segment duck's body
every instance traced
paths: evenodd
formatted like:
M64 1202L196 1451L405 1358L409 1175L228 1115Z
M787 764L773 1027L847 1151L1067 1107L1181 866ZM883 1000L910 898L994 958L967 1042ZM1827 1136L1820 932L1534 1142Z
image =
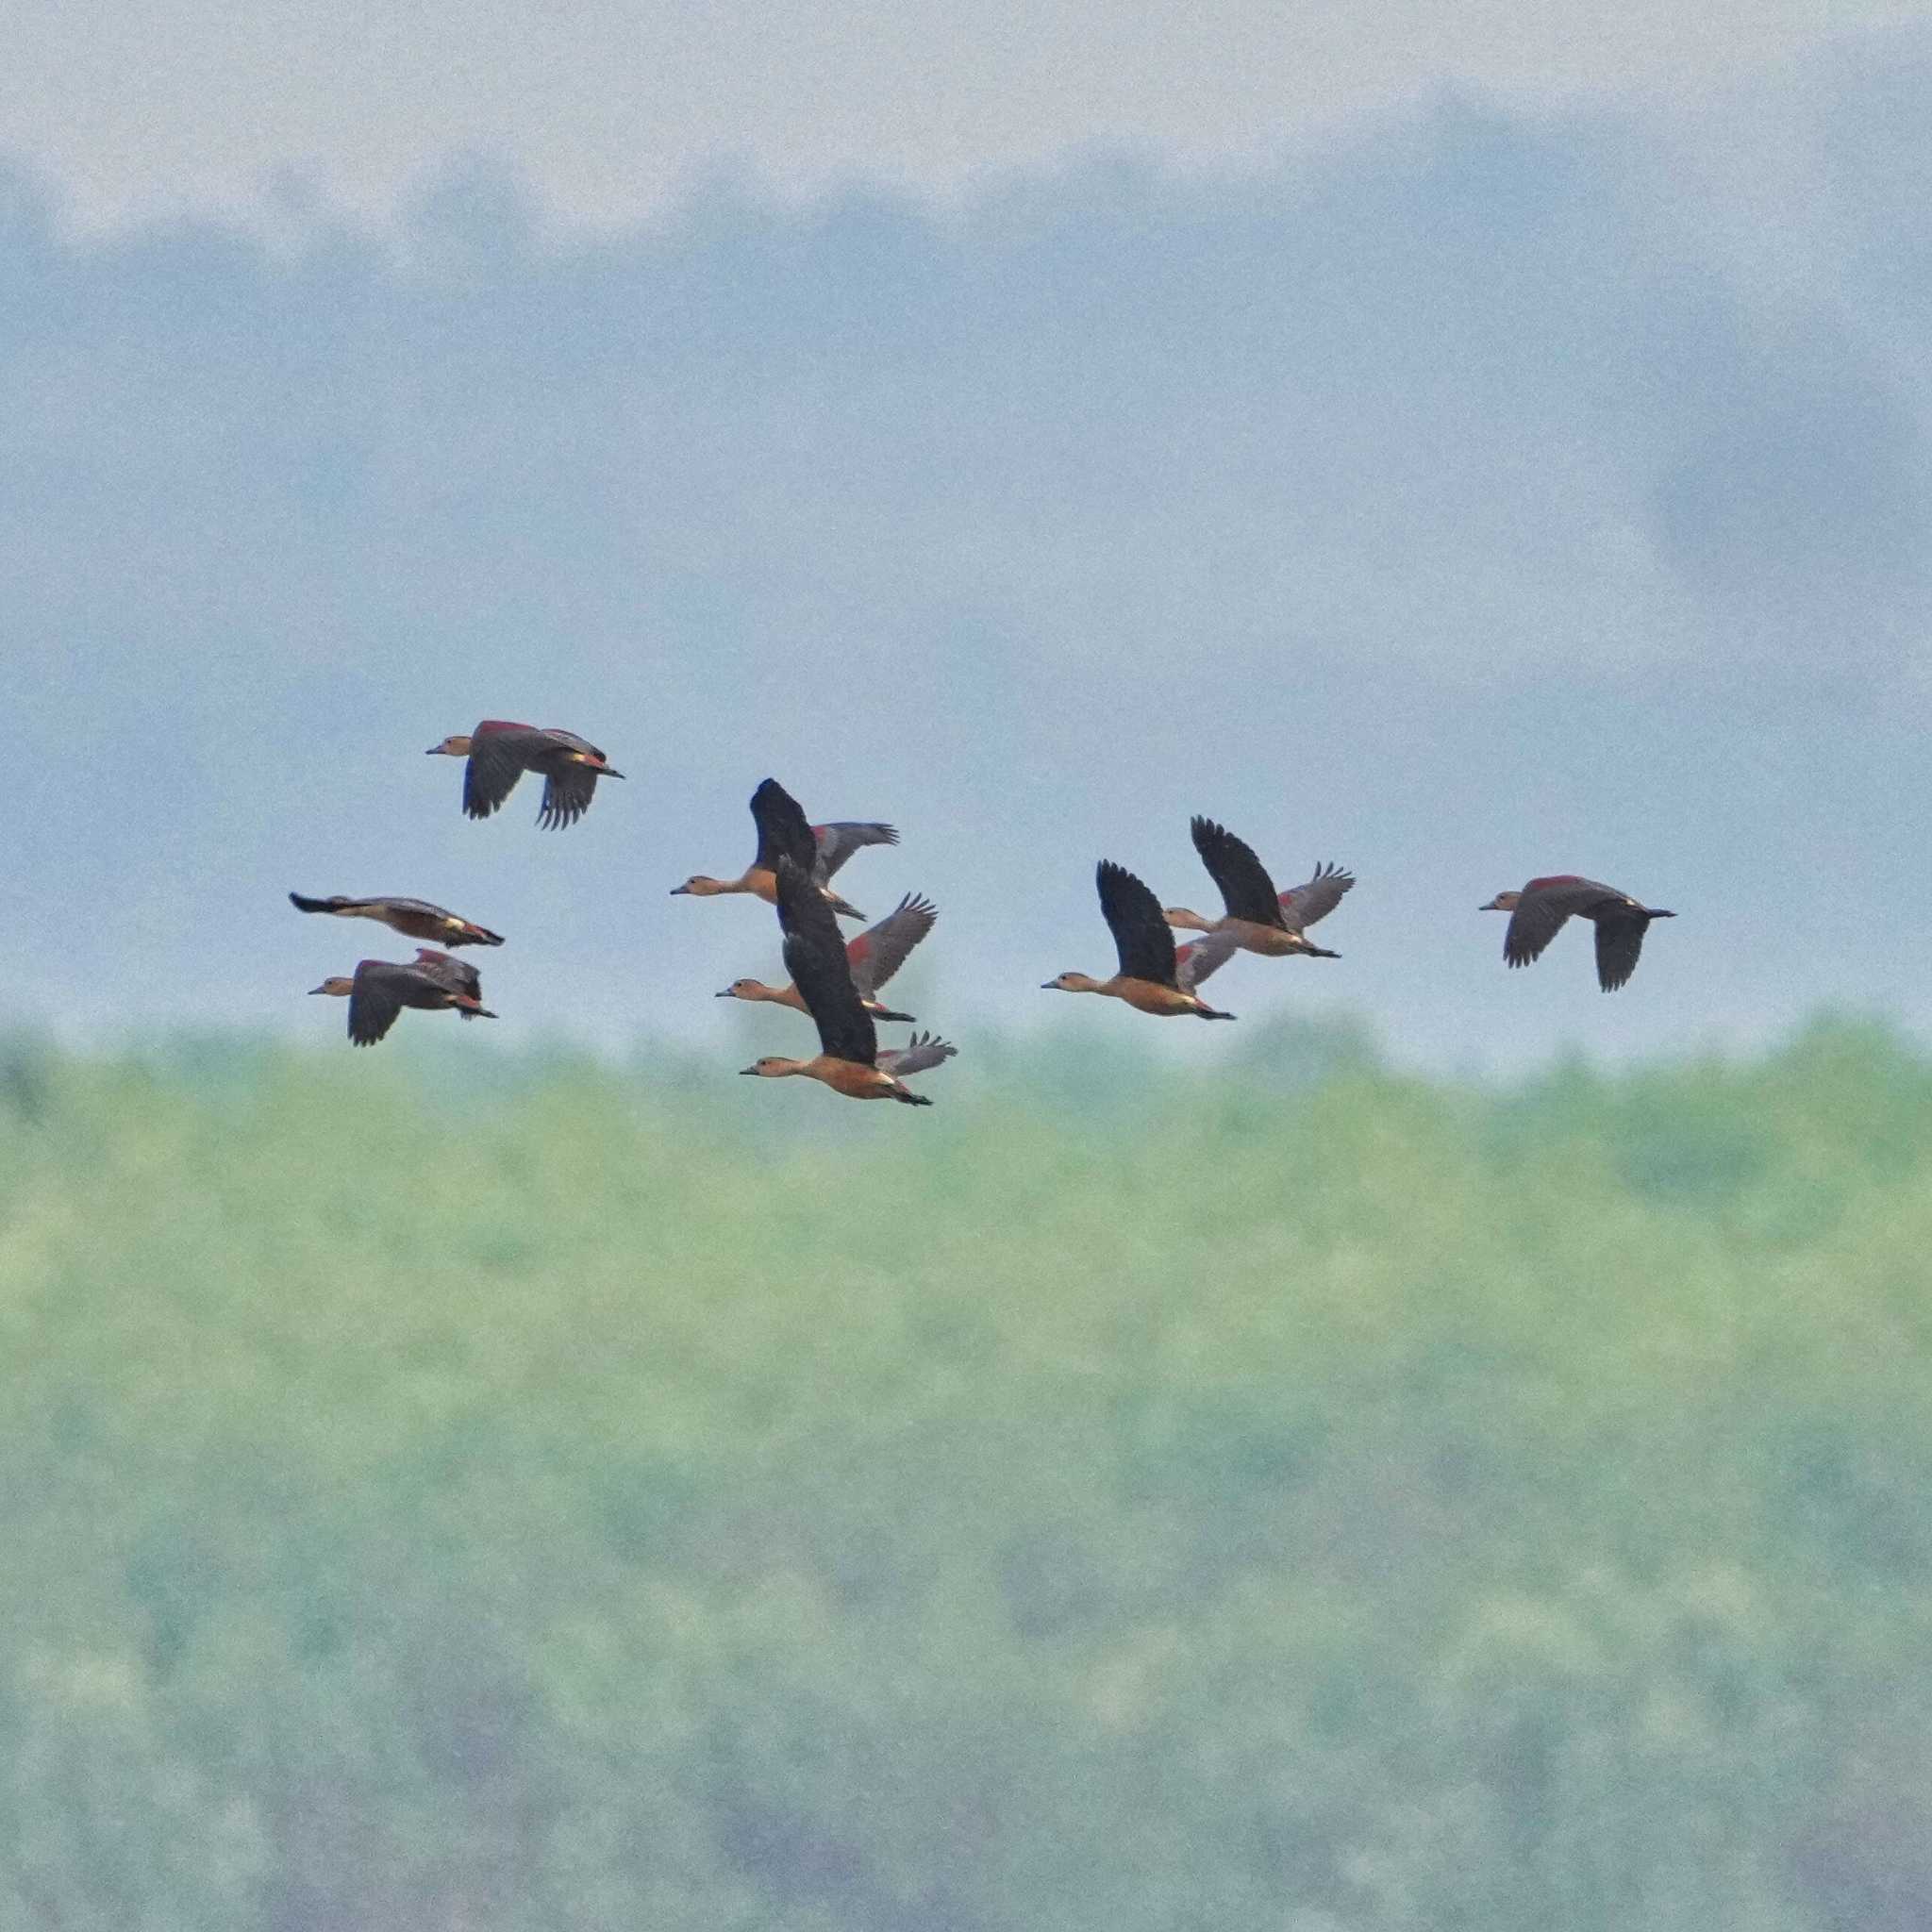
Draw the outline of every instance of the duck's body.
M458 1006L457 1009L465 1021L486 1015L479 1003L482 996L479 972L475 966L436 949L419 948L414 963L419 971L473 1004Z
M930 1100L904 1086L902 1075L946 1056L929 1051L941 1042L926 1042L929 1058L919 1058L910 1047L887 1060L878 1051L874 1024L855 986L832 907L808 870L781 854L774 869L786 966L819 1031L821 1051L808 1059L766 1056L741 1072L764 1078L805 1077L817 1081L846 1097L864 1100L890 1099L915 1106L930 1106Z
M337 895L323 899L289 892L291 903L302 912L373 919L406 936L450 946L504 944L503 937L432 903L407 897L353 898Z
M1072 971L1045 983L1045 989L1091 993L1116 999L1141 1012L1158 1017L1191 1015L1207 1019L1233 1019L1235 1015L1210 1008L1193 989L1238 943L1233 934L1218 931L1198 942L1191 955L1203 962L1191 968L1188 984L1181 981L1174 934L1156 897L1141 879L1111 861L1102 860L1096 870L1096 883L1102 908L1115 941L1120 970L1107 980Z
M1502 892L1479 909L1503 909L1511 915L1505 938L1505 958L1509 968L1525 967L1539 958L1570 916L1581 917L1594 923L1597 974L1602 991L1614 991L1628 982L1636 968L1646 930L1653 920L1675 917L1674 911L1648 907L1627 894L1581 875L1562 874L1533 878L1521 890Z
M758 839L753 863L734 879L696 874L672 891L672 895L709 896L751 894L774 907L777 903L776 864L785 856L809 874L837 914L857 919L865 915L830 890L829 878L863 845L897 843L897 828L878 822L835 822L813 826L794 799L774 779L766 778L756 790L749 804Z
M931 930L938 909L923 897L908 894L891 915L845 943L848 967L864 1008L874 1021L911 1022L914 1016L890 1009L876 996L876 989L891 978L912 948ZM794 982L778 989L755 979L739 979L716 996L782 1005L808 1015L810 1011Z
M1324 861L1308 880L1286 891L1277 892L1267 871L1250 846L1219 824L1198 815L1190 823L1193 843L1224 898L1224 915L1212 921L1187 908L1168 908L1163 915L1168 925L1184 930L1230 933L1238 948L1265 957L1303 956L1333 958L1341 956L1307 941L1304 928L1326 916L1356 883L1351 873Z
M384 1037L405 1007L429 1010L457 1009L472 1017L498 1017L481 1005L478 997L443 968L418 963L367 960L359 961L352 976L334 976L311 990L311 993L348 997L348 1032L351 1041L358 1046L374 1044ZM438 953L429 957L474 978L475 970Z
M625 774L610 767L604 753L580 736L559 728L537 727L508 721L484 720L468 735L452 735L427 753L466 758L462 800L464 813L475 820L489 817L502 806L525 771L541 773L545 781L538 824L550 829L574 824L590 808L599 777L624 778Z

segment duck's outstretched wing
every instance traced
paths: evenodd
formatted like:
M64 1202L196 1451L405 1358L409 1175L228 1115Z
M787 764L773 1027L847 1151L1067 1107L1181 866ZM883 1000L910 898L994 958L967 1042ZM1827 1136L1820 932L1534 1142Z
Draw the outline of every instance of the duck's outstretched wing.
M402 990L411 970L390 961L365 960L358 963L348 1006L347 1027L349 1040L358 1047L379 1042L393 1024L403 1007Z
M1357 882L1353 874L1327 861L1318 864L1310 879L1279 894L1283 924L1291 930L1304 930L1329 914Z
M478 820L492 814L502 806L535 755L540 755L549 742L547 734L536 727L504 721L483 721L474 732L464 772L463 808L467 816Z
M775 779L768 777L758 786L749 803L758 841L753 869L775 872L779 858L784 857L809 874L815 867L818 854L812 829L797 801Z
M958 1049L951 1043L927 1032L915 1033L904 1048L880 1051L876 1062L880 1069L900 1078L931 1069L957 1054Z
M896 974L909 953L931 930L938 909L924 897L908 893L891 914L847 942L846 953L855 985L862 997L870 998Z
M562 828L573 824L584 816L594 799L597 774L591 768L577 764L570 764L547 774L537 824L543 828Z
M1102 859L1096 868L1096 883L1103 912L1114 938L1122 975L1176 987L1174 936L1154 893L1141 879L1114 862Z
M1649 920L1641 917L1621 919L1611 916L1600 916L1596 922L1595 947L1597 973L1601 989L1606 991L1616 991L1628 982L1637 966Z
M1284 912L1269 874L1250 846L1224 826L1200 815L1191 821L1191 841L1222 895L1226 915L1262 925L1282 925Z
M898 843L900 834L893 825L875 822L837 822L810 827L817 846L820 880L828 881L857 850L867 845Z
M1176 982L1182 991L1194 991L1240 948L1236 933L1218 931L1203 935L1176 947Z
M781 855L775 867L777 909L784 939L783 950L786 966L816 1025L824 1054L832 1058L870 1065L876 1063L876 1031L855 985L834 912L808 870Z

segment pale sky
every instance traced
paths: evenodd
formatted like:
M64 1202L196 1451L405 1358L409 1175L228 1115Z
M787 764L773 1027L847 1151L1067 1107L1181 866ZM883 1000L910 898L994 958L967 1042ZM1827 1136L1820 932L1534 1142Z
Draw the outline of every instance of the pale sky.
M247 211L291 175L325 204L381 222L421 180L462 155L510 162L558 218L611 225L650 213L711 171L734 168L784 194L810 194L856 177L947 195L1091 146L1141 148L1174 168L1252 168L1354 116L1454 83L1507 93L1518 109L1632 87L1680 98L1839 38L1932 19L1926 0L1361 0L1305 7L1262 0L1123 6L1116 0L906 0L888 8L828 0L754 8L684 0L532 5L526 0L446 0L420 8L370 0L10 0L0 15L0 148L58 183L68 219L85 227L182 210Z
M1235 961L1214 987L1247 1024L1364 1016L1400 1053L1436 1064L1522 1065L1569 1043L1615 1058L1763 1038L1825 1004L1886 1011L1932 1033L1920 902L1932 693L1932 34L1870 32L1890 10L1764 8L1616 12L1548 8L1505 46L1497 13L1354 8L1326 24L1225 8L1200 33L1067 8L898 13L883 45L835 11L789 9L784 25L578 8L567 32L509 8L383 25L372 8L14 6L0 31L0 648L16 839L0 931L0 1025L46 1023L95 1037L207 1024L339 1041L341 1019L306 988L401 940L290 912L287 891L427 896L512 937L484 962L501 1041L672 1034L726 1060L795 1044L796 1017L710 997L778 959L767 908L668 896L685 874L745 863L752 786L776 774L816 816L896 820L905 843L854 859L849 895L874 914L922 890L942 922L907 974L908 1005L941 1029L1081 1023L1180 1051L1221 1050L1039 990L1061 969L1108 970L1093 861L1134 866L1168 903L1204 897L1188 816L1222 817L1290 881L1319 858L1351 865L1362 883L1323 934L1341 962ZM458 773L422 749L488 715L581 730L632 775L569 833L539 833L531 787L487 825L460 818ZM1553 871L1581 871L1675 910L1624 993L1596 991L1584 932L1513 974L1483 899ZM303 175L262 224L143 224L142 215L239 212L278 167Z

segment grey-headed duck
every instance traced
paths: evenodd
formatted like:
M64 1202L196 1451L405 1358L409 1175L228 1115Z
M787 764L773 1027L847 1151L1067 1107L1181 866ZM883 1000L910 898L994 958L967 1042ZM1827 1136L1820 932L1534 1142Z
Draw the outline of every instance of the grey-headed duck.
M300 912L373 919L406 936L441 942L443 946L503 945L502 936L429 902L405 897L353 898L338 895L323 898L308 897L292 891L288 896Z
M1220 824L1197 814L1190 823L1194 846L1224 899L1224 913L1213 921L1185 908L1169 908L1163 915L1170 925L1183 929L1233 932L1241 949L1269 957L1302 956L1334 958L1340 955L1307 941L1304 929L1330 912L1356 882L1352 874L1324 861L1305 883L1278 894L1267 871L1250 846Z
M427 753L466 758L461 805L467 817L484 819L501 808L525 770L541 773L546 781L537 824L544 828L573 825L590 808L599 777L624 778L625 774L611 767L603 752L576 734L558 728L541 728L507 721L484 720L469 734L451 735Z
M1607 885L1571 874L1532 878L1523 889L1503 891L1478 909L1505 910L1511 915L1505 938L1505 959L1511 968L1527 966L1541 956L1566 921L1574 915L1594 922L1597 974L1603 991L1623 988L1635 972L1647 926L1656 919L1675 917L1673 911L1650 907Z
M1110 860L1099 861L1095 880L1103 912L1115 941L1119 971L1105 981L1078 972L1066 972L1045 984L1045 989L1094 993L1119 999L1139 1011L1158 1016L1190 1014L1207 1019L1233 1019L1235 1015L1211 1008L1179 977L1174 936L1154 893L1141 879ZM1220 957L1193 970L1191 977L1196 984L1237 946L1234 935L1217 931L1196 944Z
M908 894L889 916L847 941L845 951L854 984L868 1013L876 1021L911 1022L915 1016L889 1009L876 996L877 990L893 976L908 954L931 930L938 909L924 897ZM805 1014L808 1009L794 982L775 988L754 978L740 978L716 996L779 1004Z

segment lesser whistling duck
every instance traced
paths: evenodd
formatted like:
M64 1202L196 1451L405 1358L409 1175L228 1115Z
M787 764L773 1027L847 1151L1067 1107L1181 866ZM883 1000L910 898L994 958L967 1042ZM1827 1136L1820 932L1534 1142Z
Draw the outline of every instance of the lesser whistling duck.
M1562 874L1532 878L1522 890L1503 891L1478 909L1500 909L1512 914L1505 937L1504 958L1511 968L1526 966L1538 958L1571 915L1594 922L1597 974L1603 991L1623 988L1636 970L1646 928L1652 920L1675 917L1674 911L1648 907L1608 886L1577 875Z
M937 917L937 908L922 896L908 894L891 914L846 942L846 959L862 1004L874 1021L911 1022L915 1016L889 1009L876 997L876 990L891 978L911 950L928 934ZM781 1004L803 1013L808 1011L795 983L777 989L754 978L740 978L716 996Z
M1340 955L1307 941L1303 929L1329 913L1355 883L1353 874L1327 862L1319 865L1309 881L1278 894L1267 871L1250 846L1221 824L1197 814L1191 822L1191 841L1224 898L1224 915L1211 921L1185 908L1168 908L1163 915L1170 925L1184 929L1234 932L1241 949L1269 957L1302 956L1333 958Z
M696 874L672 891L672 895L711 896L750 892L769 904L775 904L775 865L782 855L809 873L839 916L863 919L864 915L830 890L828 881L855 852L864 845L898 843L896 827L877 822L841 822L810 825L798 803L775 780L768 777L758 785L749 803L758 839L753 863L736 878L726 880Z
M444 946L503 945L502 936L428 902L407 897L353 898L337 895L325 898L308 897L291 891L288 897L300 912L373 919L408 937L438 941Z
M872 1017L866 1011L853 979L833 909L810 873L781 853L775 866L775 888L785 962L817 1028L822 1051L808 1060L765 1056L741 1073L766 1078L803 1076L817 1080L848 1098L870 1100L889 1098L916 1107L933 1104L905 1086L898 1073L882 1064ZM908 1072L909 1048L897 1057L898 1067ZM941 1054L915 1061L921 1068L945 1057Z
M591 808L598 777L623 778L625 774L609 766L603 752L576 734L558 728L541 728L507 721L484 720L468 735L450 735L427 753L466 758L461 807L472 819L487 818L502 806L525 770L539 772L546 778L538 824L554 829L574 824Z
M458 982L446 968L468 975L474 987L475 970L442 954L419 954L417 962L360 960L352 976L331 976L309 993L348 997L348 1036L355 1046L370 1045L383 1039L404 1007L429 1010L455 1009L475 1017L498 1017L481 1005L476 993ZM425 964L425 959L444 961L441 967Z
M1178 975L1175 940L1157 898L1143 881L1112 861L1101 860L1096 870L1096 882L1102 909L1115 941L1120 970L1107 981L1077 972L1068 972L1044 984L1044 989L1096 993L1119 999L1140 1011L1158 1016L1191 1014L1207 1019L1231 1019L1236 1016L1211 1008ZM1191 973L1195 982L1207 975L1239 943L1235 934L1217 931L1197 944L1219 956Z

